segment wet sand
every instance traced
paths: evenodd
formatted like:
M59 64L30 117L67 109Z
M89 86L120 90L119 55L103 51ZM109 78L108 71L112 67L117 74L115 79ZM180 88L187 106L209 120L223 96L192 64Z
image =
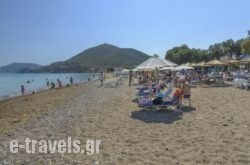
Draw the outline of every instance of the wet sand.
M208 164L245 165L250 164L250 91L236 89L232 87L192 88L192 95L191 99L192 107L185 106L181 111L171 110L147 110L140 108L132 101L135 97L135 87L129 87L126 82L117 88L99 88L99 82L94 82L86 84L80 87L68 88L58 90L48 91L25 97L21 97L5 101L0 103L1 124L0 141L0 164L105 164L109 165L124 164L148 165L163 164L185 164L189 165L200 164ZM23 151L14 154L9 152L9 142L16 139L22 145L26 137L36 140L58 140L70 138L82 141L81 145L84 149L84 142L88 139L101 140L100 149L100 153L91 155L68 153L63 154L59 153L51 154L28 154ZM189 105L185 101L184 105Z

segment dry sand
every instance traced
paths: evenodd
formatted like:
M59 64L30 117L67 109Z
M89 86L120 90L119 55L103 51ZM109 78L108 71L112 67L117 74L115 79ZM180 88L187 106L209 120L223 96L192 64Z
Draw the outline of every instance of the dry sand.
M146 164L153 165L157 164L168 165L185 164L189 165L200 164L250 165L250 92L245 90L236 89L232 87L222 88L223 87L211 88L192 88L192 108L184 107L181 111L159 110L155 111L145 110L138 107L136 103L132 102L136 92L135 87L130 87L125 83L117 88L98 88L99 82L89 83L77 88L67 88L56 91L49 91L33 95L0 102L1 127L0 138L0 164L108 164L106 165L129 164L142 165ZM23 151L14 154L9 152L9 141L15 139L23 145L26 137L36 140L46 140L63 139L67 140L68 137L79 140L83 143L88 139L98 139L102 141L100 145L100 153L89 156L85 154L62 154L58 153L52 154L28 154Z

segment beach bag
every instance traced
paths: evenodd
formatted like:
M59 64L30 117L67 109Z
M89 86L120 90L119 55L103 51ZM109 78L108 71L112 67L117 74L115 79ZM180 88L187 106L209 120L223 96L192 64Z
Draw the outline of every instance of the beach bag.
M156 97L153 101L153 102L154 105L158 105L162 104L163 100L162 101L162 97Z

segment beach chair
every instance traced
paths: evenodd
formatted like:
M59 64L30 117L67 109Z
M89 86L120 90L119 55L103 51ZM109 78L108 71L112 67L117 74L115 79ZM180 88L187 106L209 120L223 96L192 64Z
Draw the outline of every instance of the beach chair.
M183 103L184 99L187 100L188 100L189 106L190 108L191 106L191 94L187 95L183 95L182 100Z
M145 90L149 88L150 87L142 85L140 87L139 85L136 89L140 91L141 91Z
M151 95L152 93L151 89L147 89L147 90L140 91L135 94L138 96Z
M191 85L197 85L201 82L199 82L199 78L197 77L192 77L191 81Z
M247 91L250 86L250 79L248 80L243 83L243 85Z
M161 96L161 93L158 94L159 97L162 97L163 100L167 98L170 98L170 96L169 96L172 92L173 91L173 87L171 86L170 86L167 91L163 94Z
M145 92L143 93L138 95L138 105L140 106L144 104L148 104L149 101L150 103L150 99L152 95L152 93L149 93ZM157 97L161 97L163 99L161 100L166 100L166 99L171 97L169 95L172 93L173 89L172 87L169 87L167 91L162 94L163 93L159 93Z
M155 105L154 102L155 101L148 101L146 102L147 101L143 102L140 106L142 107L149 108L164 108L171 109L172 106L177 106L178 104L178 96L174 96L168 101L162 101L162 103L160 104Z
M179 97L178 96L174 96L168 101L163 101L163 103L159 106L167 106L168 109L173 106L177 106L178 105L178 101Z

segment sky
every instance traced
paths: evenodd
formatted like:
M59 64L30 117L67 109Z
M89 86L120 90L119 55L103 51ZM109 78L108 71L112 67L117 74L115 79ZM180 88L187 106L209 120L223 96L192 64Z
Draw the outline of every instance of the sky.
M157 54L165 58L166 51L176 46L186 44L191 48L197 48L206 49L212 44L221 42L229 39L238 40L247 36L247 31L250 30L250 0L147 0L0 0L0 66L6 65L15 62L27 62L45 65L58 61L64 61L89 48L105 43L111 44L123 48L133 48L150 55Z

